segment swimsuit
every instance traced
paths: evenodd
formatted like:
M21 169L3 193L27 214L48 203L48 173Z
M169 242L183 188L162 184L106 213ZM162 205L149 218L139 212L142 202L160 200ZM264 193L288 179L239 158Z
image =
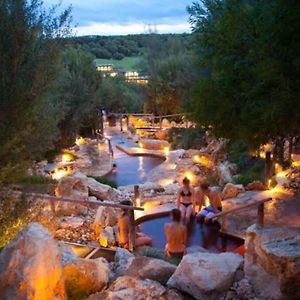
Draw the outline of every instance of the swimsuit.
M180 193L181 196L184 197L191 197L192 195L191 191L189 190L188 192L184 192L183 189ZM191 201L190 203L179 202L181 203L179 204L181 204L187 208L188 206L192 205Z

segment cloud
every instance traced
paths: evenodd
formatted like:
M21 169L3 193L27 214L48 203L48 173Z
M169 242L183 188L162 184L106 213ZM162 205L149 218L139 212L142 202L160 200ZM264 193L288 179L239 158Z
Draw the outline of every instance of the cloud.
M164 24L148 25L141 23L118 24L116 23L92 23L85 26L78 26L75 30L76 35L116 35L137 34L144 33L148 32L149 28L157 30L157 33L181 33L190 31L190 27L188 23Z
M95 34L99 31L102 34L117 34L140 33L144 33L144 24L156 25L159 32L187 32L189 26L187 21L188 17L186 10L186 6L192 3L192 0L63 0L62 7L66 7L72 4L72 13L74 22L78 27L78 35ZM49 6L58 2L58 0L44 0L45 4Z

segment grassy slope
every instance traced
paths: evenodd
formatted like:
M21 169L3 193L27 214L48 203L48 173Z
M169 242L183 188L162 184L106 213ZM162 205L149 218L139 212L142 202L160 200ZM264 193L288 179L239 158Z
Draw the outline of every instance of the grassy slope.
M95 59L96 63L103 64L112 64L117 68L122 68L128 70L135 70L139 71L139 67L138 66L142 58L142 56L136 56L134 57L126 57L121 60L109 59Z

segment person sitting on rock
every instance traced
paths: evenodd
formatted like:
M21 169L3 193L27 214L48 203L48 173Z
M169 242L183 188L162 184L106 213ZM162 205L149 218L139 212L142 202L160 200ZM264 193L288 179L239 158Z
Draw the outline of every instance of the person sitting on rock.
M200 211L197 215L197 219L201 221L210 222L214 216L218 213L222 212L222 201L221 203L222 198L221 194L216 192L211 189L207 183L202 183L200 186L202 193L197 194L201 197L197 198L197 203L199 204L201 210ZM205 206L205 198L206 196L210 204L202 209L201 208L203 206Z
M189 179L185 177L182 182L182 187L178 190L177 199L177 207L181 212L182 221L188 223L189 223L191 217L194 213L195 209L194 196L194 190L190 185L190 181Z
M165 251L166 255L172 257L176 258L181 259L183 255L184 255L186 250L187 232L186 226L180 222L181 220L181 214L180 210L174 208L171 212L172 223L166 223L165 226L165 232L167 243L165 247Z
M127 209L123 209L122 214L119 216L118 221L118 228L119 246L128 249L129 247L129 237L130 221ZM146 245L151 246L152 244L152 239L148 236L144 234L141 232L136 232L135 245L133 246L137 247ZM119 204L125 205L132 206L132 202L128 200L124 200L126 201L121 201L121 203Z

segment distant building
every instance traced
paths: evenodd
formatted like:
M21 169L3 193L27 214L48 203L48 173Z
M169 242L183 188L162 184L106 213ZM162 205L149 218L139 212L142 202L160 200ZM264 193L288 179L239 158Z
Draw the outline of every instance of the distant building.
M138 72L134 71L130 71L120 68L115 68L113 64L97 64L96 62L96 70L102 73L104 78L109 77L123 76L128 83L132 83L144 85L148 84L149 78L148 76L144 75L140 75Z

